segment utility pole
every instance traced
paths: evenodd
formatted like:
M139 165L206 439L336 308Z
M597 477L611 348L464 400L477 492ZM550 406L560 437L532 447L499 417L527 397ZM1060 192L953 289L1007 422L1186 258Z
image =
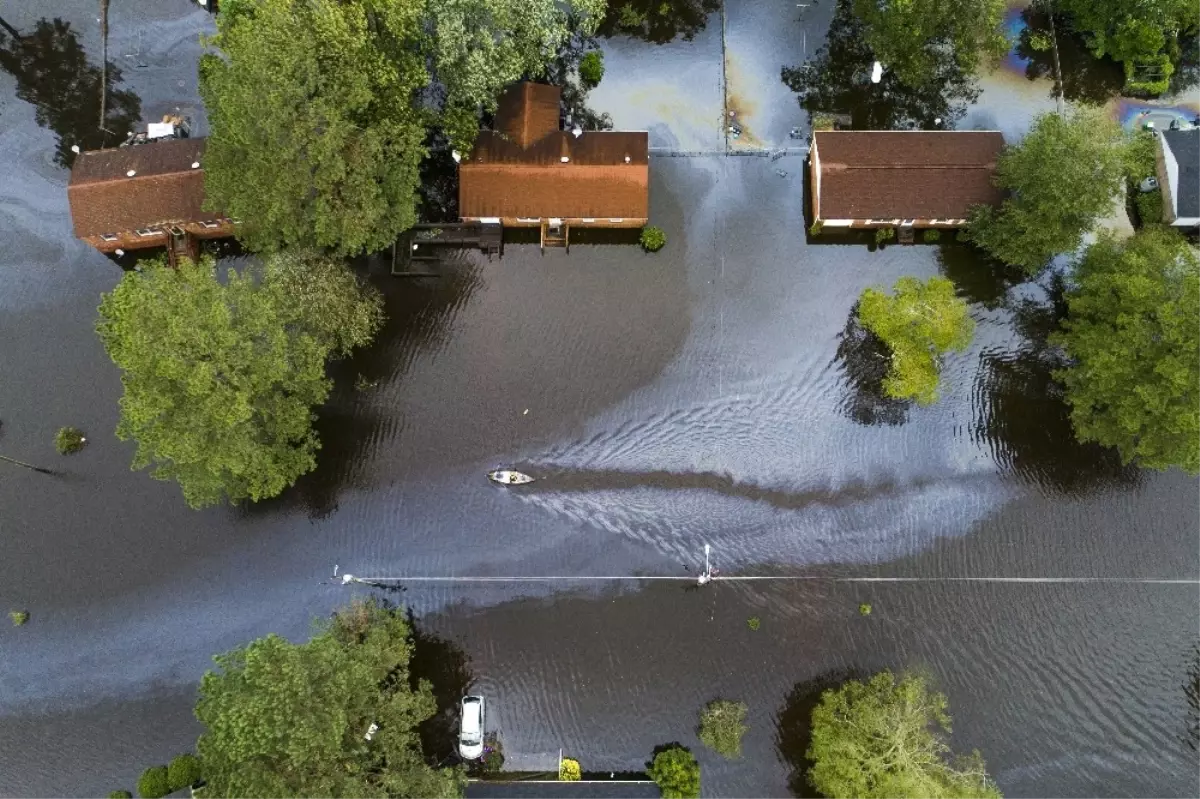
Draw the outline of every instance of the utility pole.
M52 470L43 468L12 458L6 456L0 455L0 460L1 460L47 475L55 476L58 474Z
M100 0L100 29L102 40L102 48L100 114L99 125L101 130L107 132L106 123L107 75L108 9L110 0Z

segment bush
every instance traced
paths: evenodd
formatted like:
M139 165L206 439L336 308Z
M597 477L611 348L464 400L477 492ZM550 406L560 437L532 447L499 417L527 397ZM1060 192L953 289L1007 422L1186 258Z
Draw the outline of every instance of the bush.
M812 236L817 236L822 232L823 228L823 220L815 220L809 229L809 234Z
M569 758L563 758L560 764L558 780L563 781L580 781L582 776L581 764L576 760Z
M940 239L940 231L936 229L928 229L923 232L923 241L930 243L938 242Z
M757 631L760 627L761 623L759 617L752 617L747 620L748 627L753 631Z
M715 700L707 705L701 713L698 737L706 746L728 759L735 759L740 757L742 753L741 741L747 729L745 722L747 708L744 703L727 700Z
M194 754L184 753L177 756L171 760L168 769L168 780L171 792L190 786L199 780L201 776L200 769L200 761Z
M127 790L118 790L108 793L108 799L132 799L132 793Z
M871 614L872 610L872 605L868 603L860 603L859 609L860 615L866 616Z
M28 621L29 617L28 611L22 610L14 610L9 613L10 618L15 626L22 626Z
M1134 202L1141 225L1158 224L1163 221L1163 206L1161 189L1155 189L1149 192L1140 192L1135 195Z
M1123 93L1136 96L1158 96L1168 91L1170 84L1170 78L1174 71L1174 66L1166 53L1160 53L1150 58L1124 62L1126 81Z
M487 774L497 774L502 771L505 760L502 744L497 733L490 732L485 735L484 742L484 753L481 763L482 773Z
M877 228L875 231L875 240L876 244L882 244L895 238L895 229L890 227L886 227L884 228Z
M643 249L648 252L656 252L666 245L666 238L665 234L660 228L653 226L648 226L643 228L640 237L640 243Z
M171 792L167 766L155 766L145 769L139 778L137 784L138 795L144 799L160 799Z
M647 773L657 784L662 794L663 799L699 799L701 783L700 766L690 751L677 743L662 748L657 751L652 762L648 764Z
M72 454L77 452L84 448L86 442L86 438L81 431L76 428L67 426L59 429L56 434L55 439L55 445L58 452L63 455Z
M605 69L603 59L603 52L594 50L585 54L581 60L578 69L579 75L583 84L588 87L594 87L600 83L603 77Z

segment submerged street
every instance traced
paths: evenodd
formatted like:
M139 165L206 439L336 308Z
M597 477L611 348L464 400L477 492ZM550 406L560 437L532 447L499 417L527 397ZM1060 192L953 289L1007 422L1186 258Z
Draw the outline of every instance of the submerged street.
M177 486L129 469L134 445L114 439L121 382L94 331L98 299L122 277L119 268L72 236L65 189L68 173L52 161L56 140L0 71L0 276L0 453L62 471L53 477L0 464L0 602L31 611L27 627L0 626L0 795L101 795L195 744L194 687L214 655L270 631L299 641L316 618L372 588L331 579L332 567L361 576L562 578L523 582L404 583L384 596L413 608L419 629L442 640L423 672L488 698L488 720L515 762L564 749L590 770L639 770L656 743L695 745L695 708L720 695L750 706L742 760L704 759L704 795L804 795L805 714L826 681L885 668L925 670L949 699L956 751L980 750L1005 796L1194 796L1200 791L1183 687L1200 623L1197 480L1121 467L1110 452L1077 443L1039 347L1020 323L1046 292L1011 278L961 244L872 247L805 236L803 156L667 155L722 149L729 59L738 60L745 125L773 150L808 120L777 73L817 51L831 15L819 8L797 28L793 4L732 3L693 39L660 46L619 38L605 41L609 70L589 102L623 126L651 131L650 216L669 242L653 256L631 246L573 244L569 254L510 242L501 259L462 252L437 265L444 277L395 280L382 257L364 265L386 299L387 324L371 347L333 366L334 396L319 412L319 468L278 499L241 507L188 510ZM971 348L948 358L937 405L906 408L871 392L872 358L848 332L854 304L865 287L940 274L953 280L978 327ZM194 72L209 15L183 0L113 6L109 48L148 119L182 105L204 125ZM959 128L991 127L1017 137L1034 114L1054 107L1047 85L1002 68L988 75ZM775 574L812 579L707 584L637 580L638 576L697 576L707 542L722 576ZM61 9L94 61L99 55L93 5L79 0ZM66 461L53 451L54 430L69 423L87 432L89 448ZM962 582L960 578L1129 578L1131 582ZM517 468L538 482L501 488L485 477L494 468ZM23 29L36 24L37 9L6 6L5 20ZM849 577L919 577L919 582L842 582Z

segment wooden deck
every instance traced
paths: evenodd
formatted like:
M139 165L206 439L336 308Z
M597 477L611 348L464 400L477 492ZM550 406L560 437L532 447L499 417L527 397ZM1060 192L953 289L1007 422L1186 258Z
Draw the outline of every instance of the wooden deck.
M484 224L476 222L461 223L419 224L404 232L395 245L391 274L399 276L437 276L441 273L414 268L414 264L439 260L441 251L447 248L456 249L477 248L491 259L493 255L503 256L502 226L498 224Z

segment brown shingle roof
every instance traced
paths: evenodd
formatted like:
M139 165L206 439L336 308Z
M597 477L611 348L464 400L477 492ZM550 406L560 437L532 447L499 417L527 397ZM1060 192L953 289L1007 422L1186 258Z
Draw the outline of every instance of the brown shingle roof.
M76 237L84 237L187 222L218 220L223 214L201 210L204 196L203 168L191 168L193 162L202 162L205 140L201 138L163 140L135 146L87 152L76 157L68 187L68 196ZM136 173L133 178L126 175L131 168Z
M825 219L954 219L967 217L972 206L982 204L998 205L1003 193L991 183L997 158L1004 145L1002 134L993 131L979 132L820 131L813 134L820 168L820 218Z
M481 131L469 156L460 163L459 213L464 217L571 217L639 219L648 217L648 134L644 132L586 132L577 137L558 128L559 89L525 82L507 91L497 114L497 131Z
M510 87L500 98L495 116L495 127L522 147L526 147L559 128L561 87L529 82L521 82Z

